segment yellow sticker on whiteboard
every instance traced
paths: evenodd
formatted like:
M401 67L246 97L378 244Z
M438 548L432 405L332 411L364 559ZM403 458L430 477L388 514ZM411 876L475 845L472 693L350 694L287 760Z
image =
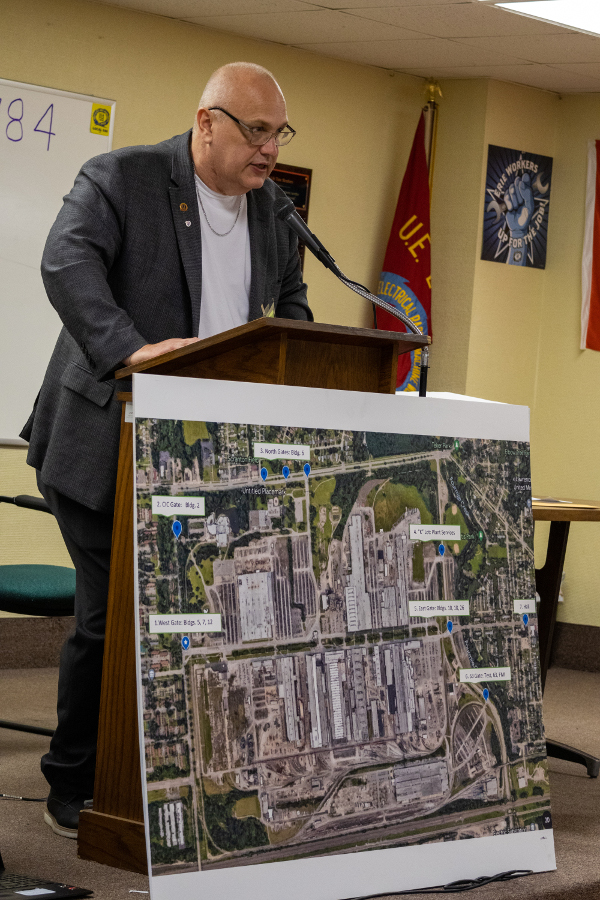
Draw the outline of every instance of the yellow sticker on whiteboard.
M110 106L95 103L97 104L92 104L92 109L90 127L90 131L95 134L105 135L109 135L110 126L111 110Z

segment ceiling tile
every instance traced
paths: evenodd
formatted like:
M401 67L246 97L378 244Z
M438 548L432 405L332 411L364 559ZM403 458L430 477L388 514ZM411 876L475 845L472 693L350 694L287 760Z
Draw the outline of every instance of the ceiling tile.
M193 17L208 16L219 16L239 14L255 14L276 12L316 10L320 7L304 0L97 0L103 2L138 11L175 18L187 20Z
M297 45L305 49L313 49L324 54L376 66L404 71L408 68L425 67L431 71L436 67L498 65L519 61L514 60L502 53L477 49L472 53L465 53L465 45L436 38L426 38L421 40L347 42L311 44L307 42Z
M600 61L600 39L586 35L569 32L561 35L539 35L535 37L512 37L508 40L502 42L502 48L513 57L517 57L524 61L529 61L541 63L574 63L596 62ZM497 50L500 42L492 38L466 38L457 40L464 45L482 49Z
M392 5L390 0L357 0L319 0L319 6L335 9L347 9L379 7ZM446 5L450 6L465 2L465 0L393 0L394 6L401 7L422 7L433 6L439 8Z
M570 73L561 69L548 66L536 66L532 80L529 82L532 86L559 93L600 92L600 77L593 78L583 74Z
M431 35L450 38L465 37L494 37L548 34L573 34L569 30L533 19L515 15L490 6L479 4L457 3L443 6L417 6L403 7L393 5L371 8L353 8L350 12L355 15L411 29Z
M359 18L342 12L327 9L252 15L210 16L186 19L191 22L215 29L222 30L260 39L289 44L361 41L374 41L393 38L400 39L408 38L419 39L424 36L412 31Z
M417 77L462 78L486 77L519 83L563 93L600 91L600 38L501 10L477 0L309 0L96 0L110 5L182 20L224 31L299 47L321 54L358 63L392 69Z
M597 78L565 72L562 67L553 67L537 64L527 64L510 66L440 67L433 69L429 67L419 67L408 69L402 69L402 73L422 77L468 79L476 77L516 83L559 93L600 92L600 73Z
M551 63L550 66L562 72L569 72L594 78L600 79L600 63L579 63L557 64Z

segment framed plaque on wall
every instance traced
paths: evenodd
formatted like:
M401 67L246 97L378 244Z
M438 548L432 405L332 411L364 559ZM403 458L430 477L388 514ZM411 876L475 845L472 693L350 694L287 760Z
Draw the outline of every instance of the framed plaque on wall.
M273 181L283 190L295 206L296 210L303 220L307 223L312 175L312 169L281 164L275 166L270 176ZM303 269L304 261L305 244L299 243L299 252Z

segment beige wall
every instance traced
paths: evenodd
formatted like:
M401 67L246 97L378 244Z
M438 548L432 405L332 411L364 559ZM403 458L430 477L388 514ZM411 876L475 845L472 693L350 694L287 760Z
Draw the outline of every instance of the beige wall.
M439 114L431 213L432 253L432 326L434 343L431 354L430 389L466 393L468 376L475 269L474 263L477 254L479 227L477 212L480 198L480 180L483 166L488 84L485 80L444 82Z
M444 97L440 106L438 154L433 188L432 235L434 316L431 384L433 389L448 389L504 402L528 405L531 410L531 458L534 495L600 499L600 472L597 462L600 445L600 418L597 407L600 394L600 353L579 350L581 291L581 269L587 140L600 137L600 95L565 96L497 82L452 82L442 83ZM525 269L480 260L487 148L490 143L554 157L546 270ZM565 567L564 602L558 610L561 621L600 626L600 524L583 523L572 525ZM536 565L542 565L549 527L542 523L536 527Z
M554 156L558 108L561 102L555 94L494 81L475 80L442 82L443 95L439 117L439 130L432 205L434 318L435 343L432 353L432 388L454 390L499 401L534 406L537 358L546 272L480 260L488 144L492 144Z
M535 493L600 498L596 460L600 439L596 402L600 379L600 354L579 352L580 269L586 141L600 135L600 96L565 97L517 86L480 80L443 83L432 208L434 335L430 386L532 406L532 479ZM401 179L423 97L421 81L269 44L244 39L153 16L79 0L4 0L0 33L0 77L110 98L117 101L114 147L157 141L188 128L205 78L218 65L241 57L273 69L287 95L290 118L299 135L279 159L314 169L310 222L347 274L372 286L376 284ZM525 270L480 260L485 170L488 142L554 156L547 270ZM566 566L566 601L559 615L566 621L600 625L600 564L597 551L600 525L573 526ZM23 562L31 557L63 564L67 558L50 519L26 542L18 533L31 535L29 513L0 508L0 559ZM370 312L309 256L305 273L317 321L354 325L370 325ZM36 492L21 449L0 449L1 493ZM536 550L540 561L547 529L537 529Z
M49 565L62 565L72 567L70 559L53 516L3 503L0 506L0 564L25 564L34 562ZM15 496L20 494L39 495L35 479L35 471L25 464L25 450L17 447L0 447L0 493L5 496Z
M544 287L535 411L532 430L535 479L541 491L550 495L579 497L600 501L600 417L598 408L600 395L600 354L590 350L580 351L581 271L581 251L583 238L585 187L588 139L600 139L600 95L563 96L559 104L549 245L549 266ZM600 626L600 523L577 523L572 525L565 565L564 603L559 614L563 621Z
M544 290L553 262L550 254L547 270L532 269L481 260L482 233L488 144L493 144L554 157L557 110L561 100L554 94L497 82L489 82L488 87L484 156L479 193L477 249L475 267L473 311L471 327L467 393L476 396L535 407L534 389Z

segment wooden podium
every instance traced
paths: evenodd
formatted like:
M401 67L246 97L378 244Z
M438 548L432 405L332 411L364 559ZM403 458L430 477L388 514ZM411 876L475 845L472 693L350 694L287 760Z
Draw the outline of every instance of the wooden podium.
M143 874L147 873L146 841L144 828L137 710L133 562L133 428L125 419L125 402L132 399L129 392L117 395L123 406L112 546L107 625L98 735L94 809L81 812L78 837L79 857ZM177 376L325 388L380 393L395 393L398 356L430 344L430 337L271 318L263 318L116 373L118 379L127 379L135 372Z

